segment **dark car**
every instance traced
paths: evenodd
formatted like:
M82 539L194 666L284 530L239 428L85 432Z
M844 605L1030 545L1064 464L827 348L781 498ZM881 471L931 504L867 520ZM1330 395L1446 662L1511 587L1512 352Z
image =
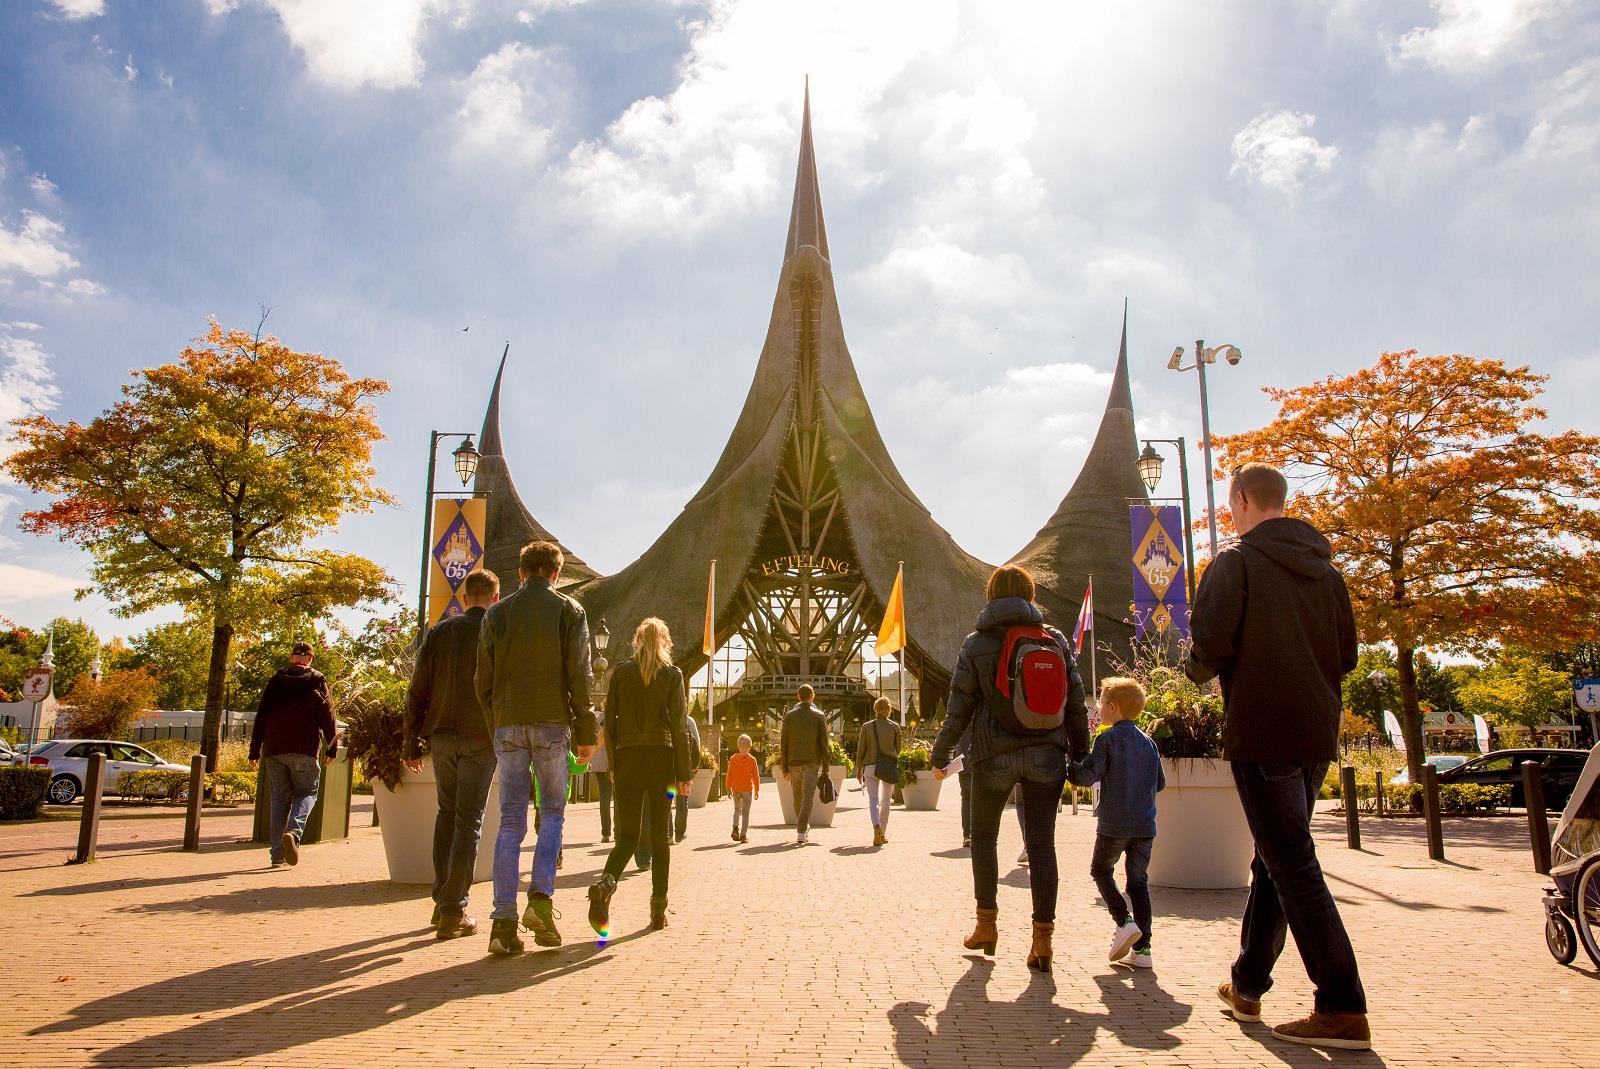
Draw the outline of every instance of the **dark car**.
M1559 812L1565 805L1578 780L1588 755L1587 751L1572 749L1526 748L1521 749L1492 751L1437 774L1440 785L1466 783L1492 785L1507 785L1511 787L1511 807L1525 807L1522 767L1523 762L1531 760L1539 762L1546 809Z

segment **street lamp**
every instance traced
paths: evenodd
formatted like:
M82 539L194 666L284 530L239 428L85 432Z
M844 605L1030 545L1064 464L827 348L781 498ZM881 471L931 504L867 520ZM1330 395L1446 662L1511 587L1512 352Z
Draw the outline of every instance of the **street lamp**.
M1153 449L1152 441L1176 446L1179 463L1179 474L1185 543L1187 589L1189 604L1192 610L1196 587L1195 566L1190 503L1190 491L1187 471L1185 438L1181 437L1174 439L1144 439L1144 447L1137 460L1139 476L1149 492L1153 492L1160 481L1164 464L1162 455Z
M1184 372L1194 370L1198 373L1202 426L1202 445L1205 465L1210 549L1211 557L1216 557L1218 543L1209 424L1206 365L1214 363L1219 354L1231 365L1239 365L1243 355L1236 345L1226 344L1207 348L1202 340L1196 340L1194 350L1195 362L1187 367L1183 365L1186 350L1181 346L1175 348L1167 365L1169 370Z
M428 568L431 551L431 529L438 445L441 440L451 438L464 438L463 442L452 452L455 470L464 487L470 482L476 471L480 455L472 440L471 432L446 432L430 431L430 438L425 497L423 508L423 539L421 567L419 581L419 611L418 630L419 640L427 631L427 590Z

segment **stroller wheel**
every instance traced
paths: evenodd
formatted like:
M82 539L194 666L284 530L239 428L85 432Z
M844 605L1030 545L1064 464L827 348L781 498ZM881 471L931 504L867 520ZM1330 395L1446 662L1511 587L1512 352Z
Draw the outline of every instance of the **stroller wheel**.
M1546 917L1545 936L1547 947L1554 958L1563 965L1570 965L1577 955L1577 941L1573 927L1564 916L1550 911Z
M1600 969L1600 855L1589 859L1578 876L1573 897L1573 908L1578 934L1589 957Z

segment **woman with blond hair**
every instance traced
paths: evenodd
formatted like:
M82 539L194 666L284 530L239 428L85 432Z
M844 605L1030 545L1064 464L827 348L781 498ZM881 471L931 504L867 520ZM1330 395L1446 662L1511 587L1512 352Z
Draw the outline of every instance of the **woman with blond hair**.
M893 705L887 697L878 697L873 706L874 718L862 726L859 733L856 760L857 775L866 792L874 835L873 846L885 845L893 791L898 781L898 760L902 744L900 726L891 719Z
M623 871L640 838L646 797L654 801L647 807L652 858L651 929L665 928L670 864L669 839L674 791L688 791L694 770L684 728L686 700L683 673L672 664L672 641L667 625L658 618L647 618L639 624L632 639L632 658L618 665L611 676L607 692L605 744L615 788L615 840L603 873L589 891L589 921L602 940L609 937L609 904Z

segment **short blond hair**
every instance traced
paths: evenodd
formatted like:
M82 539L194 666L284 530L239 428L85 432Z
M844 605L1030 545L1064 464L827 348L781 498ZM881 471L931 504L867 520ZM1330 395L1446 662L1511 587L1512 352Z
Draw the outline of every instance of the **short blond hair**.
M1145 689L1139 682L1131 678L1115 676L1104 679L1101 684L1101 698L1114 706L1122 718L1132 720L1138 717L1145 707L1147 696Z
M736 746L753 746L753 741L748 734L740 734L736 741Z
M889 698L885 696L881 696L875 700L873 707L874 714L885 714L893 711L893 705Z

